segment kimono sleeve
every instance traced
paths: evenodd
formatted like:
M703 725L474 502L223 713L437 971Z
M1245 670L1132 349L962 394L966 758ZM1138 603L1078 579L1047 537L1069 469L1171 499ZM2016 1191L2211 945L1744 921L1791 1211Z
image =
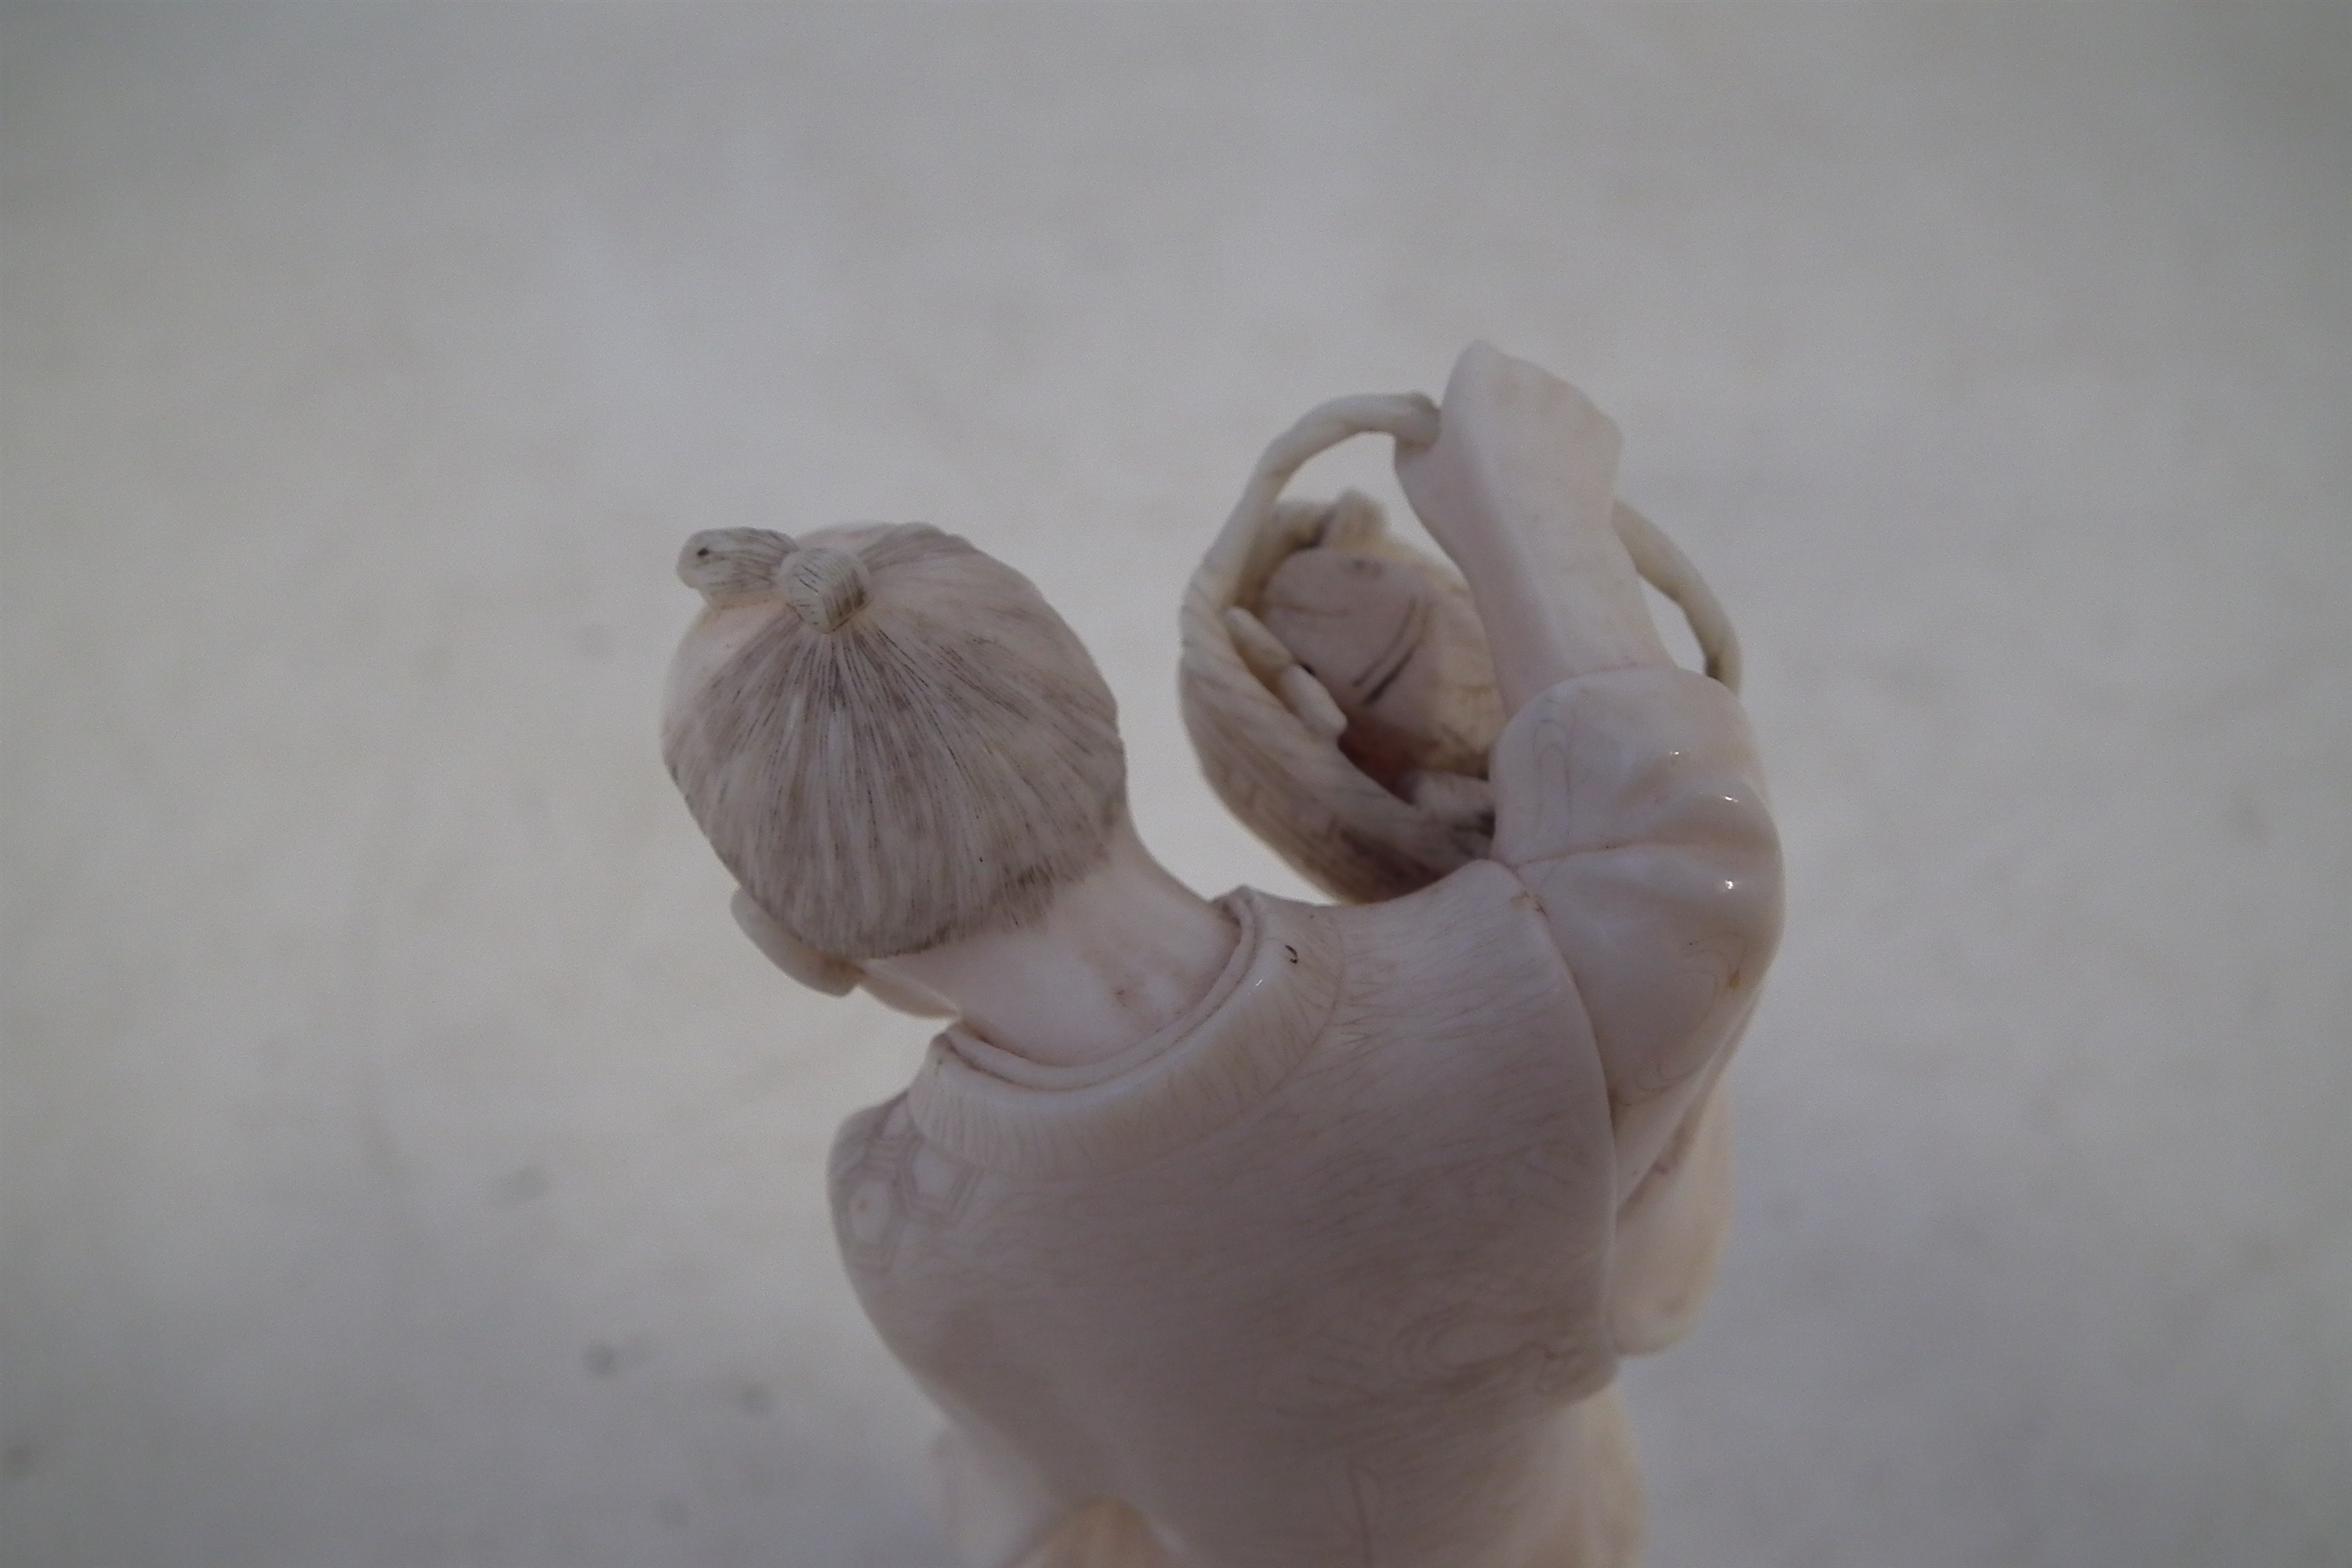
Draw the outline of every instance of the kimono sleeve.
M1489 763L1496 798L1496 858L1512 868L1536 896L1590 1016L1620 1128L1633 1109L1689 1089L1737 1036L1778 942L1781 920L1781 860L1748 724L1736 698L1713 679L1672 667L1638 666L1565 680L1528 704L1507 726ZM1680 1108L1662 1117L1661 1142Z

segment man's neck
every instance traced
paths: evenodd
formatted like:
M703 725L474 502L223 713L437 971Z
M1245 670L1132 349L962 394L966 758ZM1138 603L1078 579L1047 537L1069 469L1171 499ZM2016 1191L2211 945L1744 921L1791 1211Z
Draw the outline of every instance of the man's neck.
M1161 868L1122 818L1104 864L1062 890L1042 916L1016 929L990 932L915 954L866 962L868 972L936 994L961 1013L964 1026L1001 1048L1045 1066L1081 1066L1113 1057L1178 1019L1206 994L1227 963L1238 935L1233 921Z

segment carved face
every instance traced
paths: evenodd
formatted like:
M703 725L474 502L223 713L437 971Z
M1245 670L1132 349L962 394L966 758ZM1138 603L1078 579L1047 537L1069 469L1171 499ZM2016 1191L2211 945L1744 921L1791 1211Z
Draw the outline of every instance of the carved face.
M1484 775L1486 752L1502 725L1502 715L1482 631L1464 590L1409 560L1342 547L1318 546L1294 552L1273 572L1261 596L1260 620L1328 690L1349 722L1340 746L1366 773L1392 787L1406 773L1430 771Z

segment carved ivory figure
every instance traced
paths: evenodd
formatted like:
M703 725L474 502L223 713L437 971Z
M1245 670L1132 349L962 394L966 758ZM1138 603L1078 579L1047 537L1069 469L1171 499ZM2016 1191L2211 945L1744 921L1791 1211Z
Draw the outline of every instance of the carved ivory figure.
M1129 822L1112 699L1076 639L1024 579L958 539L922 525L696 534L679 569L709 604L682 643L666 700L664 752L695 817L740 885L735 914L760 948L795 979L950 1019L908 1090L844 1126L831 1172L838 1237L855 1286L885 1341L949 1416L934 1458L941 1520L975 1568L1619 1568L1638 1554L1640 1488L1612 1380L1618 1356L1660 1349L1684 1331L1709 1282L1727 1210L1727 1127L1716 1083L1750 1012L1780 930L1779 858L1721 611L1664 536L1614 502L1618 433L1580 393L1480 343L1460 357L1439 407L1420 397L1349 399L1320 408L1271 447L1184 604L1186 719L1213 783L1252 827L1345 904L1311 906L1243 889L1211 902L1160 868ZM1387 537L1370 502L1280 503L1287 478L1313 451L1364 430L1392 436L1403 492L1461 578ZM1675 668L1648 617L1643 574L1683 605L1717 679Z

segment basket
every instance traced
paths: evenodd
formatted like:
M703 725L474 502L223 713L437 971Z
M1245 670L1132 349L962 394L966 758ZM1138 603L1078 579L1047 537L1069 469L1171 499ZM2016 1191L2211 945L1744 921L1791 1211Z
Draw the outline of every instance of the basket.
M1384 434L1411 446L1436 439L1440 410L1424 395L1346 397L1319 405L1271 444L1258 461L1235 508L1187 586L1181 616L1180 691L1183 719L1207 779L1226 806L1299 874L1342 902L1373 902L1415 891L1491 850L1491 816L1465 802L1466 791L1436 791L1421 805L1401 796L1360 770L1339 747L1342 721L1336 703L1255 621L1265 583L1288 554L1324 542L1334 523L1346 519L1348 547L1402 560L1438 578L1449 592L1466 593L1454 569L1386 533L1372 503L1353 494L1328 502L1285 501L1281 492L1307 460L1356 435ZM1738 690L1739 649L1730 623L1696 568L1658 528L1621 501L1611 519L1641 575L1681 608L1704 655L1707 675Z

